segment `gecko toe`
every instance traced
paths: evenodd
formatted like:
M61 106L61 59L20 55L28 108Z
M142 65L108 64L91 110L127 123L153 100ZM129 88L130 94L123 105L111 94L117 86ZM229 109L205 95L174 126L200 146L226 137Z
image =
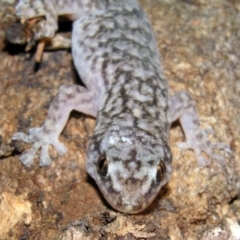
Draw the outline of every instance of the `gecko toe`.
M30 137L26 134L22 132L18 132L14 134L12 138L14 140L21 140L27 143L31 143L32 142Z
M61 143L57 140L57 141L54 142L53 145L57 151L59 155L62 155L66 153L68 149L67 148L66 146Z
M211 160L207 158L206 158L201 154L199 155L197 155L198 164L199 168L203 168L209 166L211 164Z

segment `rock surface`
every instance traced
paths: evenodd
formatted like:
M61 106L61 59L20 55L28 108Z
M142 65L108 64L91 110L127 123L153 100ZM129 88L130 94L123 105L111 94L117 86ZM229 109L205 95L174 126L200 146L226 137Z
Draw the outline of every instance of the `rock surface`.
M211 126L216 130L212 140L229 143L234 153L226 157L227 166L221 167L213 163L209 168L199 169L194 153L190 151L181 152L176 146L176 142L182 141L184 136L180 127L176 124L172 127L170 139L173 155L173 173L170 181L150 207L143 213L130 216L115 212L107 205L94 183L87 175L85 169L85 151L94 127L95 120L74 111L60 138L70 151L63 156L58 156L53 149L49 149L54 162L50 167L40 168L37 162L30 168L24 167L19 160L19 154L30 146L20 143L11 144L11 138L16 131L27 132L29 128L40 126L45 119L50 102L62 84L80 82L73 66L71 52L66 50L45 52L39 67L34 64L34 50L26 53L24 47L12 45L5 42L5 30L16 21L14 14L14 1L0 1L0 171L0 218L4 218L0 224L0 239L161 239L240 240L240 224L240 104L240 2L235 0L152 0L140 1L152 23L162 58L165 74L169 82L172 94L180 90L188 90L195 101L200 116L202 127ZM71 28L63 26L63 31ZM11 202L13 208L7 208ZM9 224L3 225L4 220Z

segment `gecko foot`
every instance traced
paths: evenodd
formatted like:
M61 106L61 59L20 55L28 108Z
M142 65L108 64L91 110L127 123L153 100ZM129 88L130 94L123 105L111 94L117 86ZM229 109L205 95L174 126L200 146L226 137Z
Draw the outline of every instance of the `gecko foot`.
M33 146L25 153L21 155L20 159L23 164L28 167L32 164L37 151L37 150L41 148L40 159L40 166L43 166L50 165L52 161L50 157L48 152L48 148L50 144L54 146L56 149L59 155L62 155L67 152L67 148L61 143L59 142L58 137L51 135L51 133L46 133L44 130L43 126L39 128L33 128L29 129L29 135L25 134L26 133L19 132L15 133L12 139L17 140L21 140L27 143L33 143Z
M202 155L202 152L204 152L210 157L216 160L218 164L222 166L226 164L226 162L223 156L214 152L216 150L225 150L225 151L230 153L231 152L230 147L226 144L221 142L217 143L212 143L212 142L208 140L208 135L212 134L214 133L213 128L209 127L207 128L202 130L200 129L196 132L191 132L191 134L188 133L186 142L181 142L177 143L177 145L180 149L184 150L189 149L193 149L197 158L199 167L203 168L211 164L211 160L206 158Z

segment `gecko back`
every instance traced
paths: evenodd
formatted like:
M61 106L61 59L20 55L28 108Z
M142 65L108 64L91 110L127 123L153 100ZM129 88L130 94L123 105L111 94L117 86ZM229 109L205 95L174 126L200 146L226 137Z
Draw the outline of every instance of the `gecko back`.
M95 97L97 108L97 123L87 151L87 171L95 180L108 202L115 208L122 212L135 213L142 211L153 201L162 186L169 180L171 171L171 153L168 143L169 125L168 114L168 87L162 72L157 48L149 21L136 1L112 1L109 5L78 20L74 24L72 39L74 63L88 89L97 93Z

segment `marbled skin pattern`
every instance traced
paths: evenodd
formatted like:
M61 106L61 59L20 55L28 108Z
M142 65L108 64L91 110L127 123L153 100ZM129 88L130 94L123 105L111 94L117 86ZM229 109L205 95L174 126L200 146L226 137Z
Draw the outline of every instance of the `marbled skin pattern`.
M195 152L200 166L205 166L209 164L208 160L203 157L200 152L204 151L220 163L224 163L223 157L213 153L213 148L228 148L223 144L213 144L207 140L208 131L200 129L197 114L190 96L185 92L181 92L169 99L167 82L162 71L159 55L150 24L139 4L134 0L97 0L93 1L85 0L62 0L57 1L37 0L28 1L20 0L16 8L17 14L23 21L35 17L46 16L44 27L34 36L36 40L54 36L57 29L57 15L67 15L73 20L72 45L72 51L75 67L87 88L75 85L65 85L61 87L58 94L52 103L45 123L39 128L30 129L29 134L17 133L12 138L34 143L32 148L19 159L27 166L32 164L36 151L41 147L40 162L42 166L51 164L51 160L48 154L48 147L51 143L57 150L59 154L65 153L67 149L59 142L58 138L68 119L70 113L73 109L95 117L97 121L93 135L88 147L86 165L88 173L94 178L107 201L117 210L129 213L136 213L145 209L154 199L162 186L168 182L172 171L171 166L172 157L168 142L170 123L179 118L186 136L186 142L178 145L183 149L192 148Z

